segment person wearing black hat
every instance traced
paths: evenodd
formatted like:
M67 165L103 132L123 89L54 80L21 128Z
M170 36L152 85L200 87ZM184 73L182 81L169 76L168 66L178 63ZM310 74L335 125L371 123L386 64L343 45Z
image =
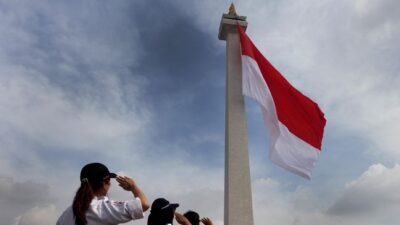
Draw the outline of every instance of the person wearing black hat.
M76 193L72 206L66 209L57 221L56 225L115 225L144 217L143 212L149 208L149 204L145 195L139 188L134 180L125 176L118 176L114 173L110 173L107 167L100 163L91 163L84 166L81 171L80 177L81 183L79 188ZM116 178L116 180L123 189L127 191L131 191L135 197L135 199L124 201L112 201L106 196L111 184L110 179L112 178Z
M184 215L184 217L186 217L192 225L199 225L201 221L204 225L213 225L212 220L206 217L201 219L198 213L194 211L188 210Z
M205 225L213 225L212 220L206 217L201 219L198 213L190 210L188 211L182 215L176 215L176 219L181 225L185 225L188 223L184 220L187 220L188 221L190 225L200 225L200 222L204 224Z
M147 225L172 225L173 223L174 215L175 215L178 222L183 225L191 225L189 221L180 214L176 212L175 211L179 204L175 203L171 203L167 200L163 198L159 198L153 201L150 212L150 214L148 218L148 222ZM182 221L178 220L182 219Z

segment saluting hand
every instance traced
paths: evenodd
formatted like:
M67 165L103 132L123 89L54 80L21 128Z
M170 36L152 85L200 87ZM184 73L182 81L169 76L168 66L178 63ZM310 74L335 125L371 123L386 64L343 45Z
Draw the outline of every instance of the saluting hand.
M135 181L131 178L126 176L117 176L116 180L119 184L120 187L127 191L131 191L135 197L138 197L141 201L143 211L146 211L150 206L147 198L145 195L137 185Z
M207 218L202 218L201 221L204 225L213 225L212 221L208 218L206 217Z
M133 191L135 189L136 185L135 181L131 178L126 176L117 176L116 181L120 184L118 185L124 189L124 190L129 191Z

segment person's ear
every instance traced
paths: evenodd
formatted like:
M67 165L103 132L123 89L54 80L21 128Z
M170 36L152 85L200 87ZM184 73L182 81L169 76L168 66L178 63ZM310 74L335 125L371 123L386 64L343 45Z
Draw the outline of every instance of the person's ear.
M103 181L104 184L110 184L110 180L112 180L108 177L106 178L104 178Z

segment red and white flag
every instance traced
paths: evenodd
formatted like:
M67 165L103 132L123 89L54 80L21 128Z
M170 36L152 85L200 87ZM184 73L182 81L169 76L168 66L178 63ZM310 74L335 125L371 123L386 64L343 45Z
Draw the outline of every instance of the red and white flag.
M290 84L269 62L260 52L245 33L242 28L238 25L238 29L240 36L243 79L243 94L256 100L261 105L265 123L268 129L270 146L269 155L271 160L276 164L292 172L310 180L312 171L320 153L324 129L326 122L324 115L316 103L304 95Z

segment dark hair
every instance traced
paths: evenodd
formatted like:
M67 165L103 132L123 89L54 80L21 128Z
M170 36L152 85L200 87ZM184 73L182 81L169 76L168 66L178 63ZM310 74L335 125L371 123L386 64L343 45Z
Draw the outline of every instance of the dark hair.
M183 215L190 221L191 225L199 225L200 221L200 217L198 213L190 210Z
M94 195L93 191L90 185L87 181L83 181L82 183L81 181L81 185L77 191L72 205L73 213L75 217L75 224L78 225L86 225L87 223L86 217L85 214L89 207L90 203L93 199Z
M103 181L110 182L110 177L107 173L103 174L98 171L98 168L106 167L104 165L97 163L92 163L83 167L81 173L81 184L77 191L73 201L72 208L75 219L75 225L87 225L86 215L85 215L90 206L90 204L94 197L94 193L102 188L103 188Z

